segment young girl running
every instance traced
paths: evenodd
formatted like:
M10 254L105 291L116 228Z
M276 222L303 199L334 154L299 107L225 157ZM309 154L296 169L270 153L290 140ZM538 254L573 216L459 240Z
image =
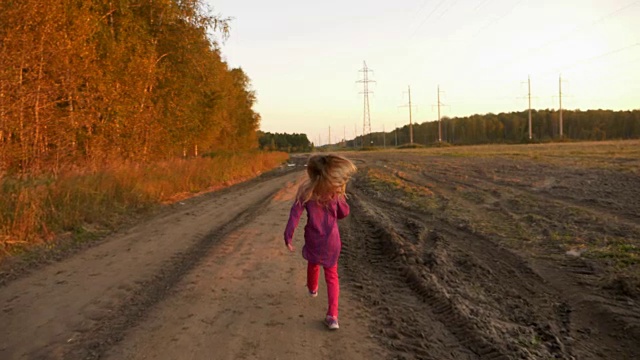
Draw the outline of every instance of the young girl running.
M342 245L338 228L337 220L346 217L349 213L349 206L346 201L345 191L347 182L356 169L353 163L344 157L333 155L314 155L308 160L307 167L308 179L299 187L284 234L285 244L290 251L295 251L292 242L293 235L304 209L308 212L304 235L305 243L302 250L303 257L308 261L307 274L307 285L310 296L317 297L320 266L324 268L325 279L327 287L328 301L328 309L325 321L330 330L339 329L338 316L339 282L337 270L337 264Z

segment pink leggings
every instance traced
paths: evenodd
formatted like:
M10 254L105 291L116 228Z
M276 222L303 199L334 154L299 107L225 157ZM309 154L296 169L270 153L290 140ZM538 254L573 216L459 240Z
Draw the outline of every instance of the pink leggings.
M338 316L339 286L339 281L337 269L337 264L332 267L324 267L325 280L327 285L328 303L328 308L327 315L337 318ZM307 284L309 291L318 291L318 284L320 268L320 264L313 264L309 262L307 272Z

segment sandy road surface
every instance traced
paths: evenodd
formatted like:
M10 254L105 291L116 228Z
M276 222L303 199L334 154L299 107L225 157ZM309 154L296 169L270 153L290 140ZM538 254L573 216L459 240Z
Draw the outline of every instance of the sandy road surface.
M318 359L333 352L343 359L368 358L379 349L356 318L345 317L340 333L328 333L321 324L326 307L326 298L323 294L314 300L305 295L305 264L299 253L291 254L284 247L281 237L300 172L289 173L237 186L227 191L207 195L177 204L163 213L120 234L116 234L99 245L11 282L0 288L0 359L70 359L93 358L206 359L275 358ZM341 308L347 313L357 307L344 295ZM297 235L297 244L301 245L301 230Z

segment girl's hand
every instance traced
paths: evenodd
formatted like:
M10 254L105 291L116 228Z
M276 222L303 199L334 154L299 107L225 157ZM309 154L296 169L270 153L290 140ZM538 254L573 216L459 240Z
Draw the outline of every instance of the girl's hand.
M290 252L294 252L295 250L294 246L291 244L286 244L287 247Z

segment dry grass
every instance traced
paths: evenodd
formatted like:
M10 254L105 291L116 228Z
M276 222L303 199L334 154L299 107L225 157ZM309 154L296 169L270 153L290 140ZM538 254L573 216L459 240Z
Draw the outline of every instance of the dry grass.
M620 171L631 172L640 174L640 140L625 140L621 141L575 142L521 145L486 145L460 146L411 150L403 150L418 153L423 155L463 157L473 157L486 158L503 157L525 159L541 162L588 168L605 168Z
M214 157L188 160L176 160L151 164L116 164L91 173L71 172L55 177L43 177L25 180L8 177L0 178L0 257L26 250L35 245L50 244L61 235L86 233L88 229L100 229L111 228L133 212L141 212L162 203L169 203L202 192L230 185L272 169L288 158L286 153L255 153L247 153L219 155Z

